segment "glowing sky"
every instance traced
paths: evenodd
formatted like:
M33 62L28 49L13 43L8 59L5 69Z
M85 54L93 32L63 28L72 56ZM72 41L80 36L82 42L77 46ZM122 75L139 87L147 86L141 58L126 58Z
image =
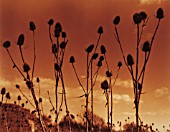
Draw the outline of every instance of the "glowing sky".
M32 45L32 35L28 28L29 21L34 21L36 25L37 29L35 33L36 39L37 60L36 64L35 75L40 77L42 93L46 107L46 111L49 111L50 104L49 104L46 91L54 92L55 80L54 82L53 63L53 56L51 52L51 47L48 35L48 27L47 23L50 18L53 18L55 22L60 22L63 26L64 31L66 31L69 41L68 48L67 46L64 67L64 74L69 103L69 108L72 113L76 114L81 112L81 106L84 99L79 99L75 98L83 93L79 86L74 74L71 66L68 62L70 56L75 55L77 70L80 76L85 76L85 48L92 43L96 43L98 35L97 30L99 26L103 26L104 32L100 44L104 44L106 46L109 65L112 67L113 75L116 76L116 70L117 62L122 59L121 53L117 43L115 41L112 21L116 15L120 15L121 19L120 25L118 26L125 51L125 54L131 53L134 54L136 38L135 26L132 19L133 14L137 12L144 11L148 14L149 18L148 26L146 27L142 42L151 38L157 22L155 15L158 8L161 7L165 10L165 17L162 21L155 40L153 49L150 60L148 64L144 86L144 92L147 92L141 97L142 102L140 106L140 116L144 121L146 123L150 124L154 122L156 127L160 128L164 125L168 126L170 123L170 70L169 66L170 62L169 56L170 42L170 0L130 0L103 0L50 0L46 1L38 0L16 0L6 1L0 0L0 41L1 43L9 39L12 43L10 50L14 57L18 65L22 66L21 63L19 51L15 43L16 43L19 33L24 33L26 37L24 48L24 54L28 63L32 63L33 56ZM119 78L114 88L114 121L117 122L119 120L123 121L129 116L133 122L134 116L132 88L129 72L124 65L120 72ZM16 83L20 84L23 88L24 92L29 93L21 79L20 75L17 71L12 69L12 65L6 52L1 46L0 49L0 88L5 86L7 90L11 92L14 101L19 93L14 87ZM95 100L95 113L102 116L105 119L107 114L102 111L106 111L105 105L106 101L99 84L103 81L105 70L104 66L100 72L100 76L97 81L98 82L95 88L94 98ZM81 81L85 83L85 81L82 77ZM54 94L51 95L54 101Z

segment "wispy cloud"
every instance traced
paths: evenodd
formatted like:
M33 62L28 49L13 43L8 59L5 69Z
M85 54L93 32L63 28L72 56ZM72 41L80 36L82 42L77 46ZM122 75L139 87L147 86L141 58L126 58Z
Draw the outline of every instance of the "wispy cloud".
M168 96L169 95L170 97L169 93L170 95L169 89L166 87L162 87L157 89L154 91L154 96L157 97L162 97L166 95Z
M143 4L153 4L154 3L159 4L164 0L140 0L140 3Z
M131 80L124 80L118 79L116 83L115 82L115 86L118 86L126 88L133 88L133 84Z

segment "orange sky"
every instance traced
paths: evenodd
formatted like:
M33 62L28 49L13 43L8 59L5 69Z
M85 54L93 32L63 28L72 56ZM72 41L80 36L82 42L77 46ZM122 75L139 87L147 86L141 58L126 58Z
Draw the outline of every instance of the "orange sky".
M134 55L136 38L135 27L132 18L133 14L137 12L144 11L148 14L149 18L148 26L146 27L142 42L151 38L151 36L155 28L157 21L155 17L156 11L161 6L165 12L165 19L162 20L156 37L150 59L148 64L144 86L144 91L146 94L142 95L140 109L140 115L146 124L154 122L156 127L162 128L162 126L170 124L170 80L170 67L169 69L170 62L169 58L170 54L169 50L170 48L169 41L170 43L170 8L170 0L131 0L131 3L127 0L98 0L97 2L94 0L49 0L48 2L40 0L16 0L14 1L0 1L0 41L1 43L9 39L12 43L10 50L19 66L22 64L19 52L15 43L20 33L24 33L26 38L24 48L24 54L27 61L30 65L32 62L33 54L32 45L32 35L28 28L29 21L34 21L36 25L37 29L35 33L36 39L37 62L36 63L35 76L39 76L41 81L42 95L45 100L45 105L50 107L47 97L46 91L49 90L52 94L55 84L53 70L53 56L51 52L51 47L48 35L48 26L47 21L51 18L53 18L55 22L60 22L63 26L64 31L66 31L69 41L68 48L67 46L64 67L64 76L68 94L69 106L71 112L75 114L79 113L81 111L82 99L73 98L82 94L82 93L74 74L71 66L68 62L70 56L74 54L76 61L75 65L80 76L85 75L85 53L85 49L89 44L97 42L97 30L99 26L103 26L104 30L100 44L104 44L107 49L107 53L109 64L112 67L113 75L116 76L116 70L117 62L122 59L121 53L117 43L115 41L112 21L116 15L120 15L121 21L118 27L119 28L125 54L132 53ZM114 106L114 120L115 122L119 120L124 121L128 116L134 119L133 98L130 77L127 69L124 65L120 72L119 78L114 89L114 97L115 101ZM16 83L23 85L24 92L29 92L20 80L20 76L17 71L12 69L12 64L5 50L0 46L0 87L6 87L9 92L10 90L14 101L19 93L14 87ZM105 118L106 118L105 109L105 99L99 84L101 80L104 76L105 68L104 66L100 72L100 77L95 88L95 112ZM85 84L85 79L80 80Z

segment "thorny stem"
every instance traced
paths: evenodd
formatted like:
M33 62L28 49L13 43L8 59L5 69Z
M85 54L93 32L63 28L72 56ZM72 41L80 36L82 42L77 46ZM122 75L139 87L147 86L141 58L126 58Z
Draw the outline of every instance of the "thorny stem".
M35 42L35 34L33 30L33 39L34 51L34 57L33 64L32 68L33 66L32 71L32 79L33 81L34 71L36 59L36 55Z
M51 43L52 45L53 43L53 41L51 35L51 24L49 27L49 36Z
M49 100L50 103L53 109L54 111L55 109L50 97L49 91L47 91L48 96Z
M87 71L86 75L87 73L86 84L87 82L86 87L86 96L85 94L86 100L86 132L88 132L88 90L89 86L88 88L89 78L89 71L88 67L89 59L89 53L87 53L87 63L86 61L87 65Z
M14 67L13 65L13 68L17 68L17 69L24 79L25 80L27 80L23 73L21 71L16 64L13 59L8 49L6 48L8 54L10 58L13 63Z
M32 103L22 91L19 87L19 90L23 96L23 98L24 96L29 103L30 103L33 108L35 108L35 107Z
M80 81L80 80L76 71L76 69L73 63L72 62L72 66L76 75L77 81L78 79L79 84L82 88L84 92L85 94L86 92L83 86Z

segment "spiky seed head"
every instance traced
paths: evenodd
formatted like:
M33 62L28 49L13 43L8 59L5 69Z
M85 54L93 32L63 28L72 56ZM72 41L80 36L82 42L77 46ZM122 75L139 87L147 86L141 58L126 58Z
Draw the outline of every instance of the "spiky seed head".
M86 49L87 54L88 53L92 52L93 48L94 48L94 44L89 45Z
M24 43L24 38L25 40L24 34L20 34L18 38L17 45L22 46Z
M73 64L75 61L75 60L74 56L71 56L69 62Z
M101 67L102 65L102 61L99 60L97 64L98 67Z
M57 53L58 52L56 44L53 44L52 47L52 53Z
M4 49L5 48L9 48L11 46L11 42L9 41L5 41L3 44Z
M63 41L62 43L61 41L60 48L63 49L66 47L66 43Z
M49 115L48 117L50 120L51 116L51 115Z
M119 60L118 65L119 68L122 67L122 62L120 61Z
M61 37L60 36L60 32L56 29L54 29L54 36L57 38Z
M114 20L113 21L114 25L118 25L120 21L120 16L116 16Z
M39 103L42 103L42 98L39 98Z
M66 32L62 32L62 38L66 38L67 37Z
M97 59L98 55L98 53L94 53L92 57L93 60Z
M33 82L31 81L26 81L26 84L29 89L31 89L33 86Z
M133 20L135 24L140 24L142 20L140 14L139 13L135 13L133 16Z
M60 66L56 63L55 62L54 67L56 71L60 71Z
M16 88L19 89L20 87L20 85L16 84Z
M23 68L24 72L28 72L30 69L29 65L26 63L24 63Z
M157 16L155 16L159 19L165 18L164 17L164 12L162 8L159 8L157 11Z
M141 19L144 20L147 18L147 14L143 11L141 11L140 14Z
M58 21L55 26L55 30L57 30L60 34L62 31L62 26Z
M109 87L108 81L106 80L105 80L101 83L101 87L103 90L107 90Z
M101 34L103 34L103 27L101 25L98 29L98 33Z
M103 61L104 59L104 57L102 56L100 56L99 61Z
M6 92L6 97L7 99L11 99L9 91L7 94Z
M131 66L135 63L134 62L133 58L131 54L128 54L127 58L127 62L129 66Z
M17 98L18 100L19 102L21 100L21 96L19 94Z
M1 90L1 94L4 95L5 95L6 91L6 88L4 86Z
M40 81L39 77L37 77L36 80L37 83L41 82Z
M106 53L106 49L104 45L101 45L100 50L101 50L101 54L105 54Z
M24 109L25 104L23 103L21 105Z
M142 89L142 84L140 83L138 83L138 90L141 91Z
M111 77L112 75L113 74L109 71L106 71L106 75L107 77Z
M151 46L149 42L147 41L145 42L144 43L142 49L143 53L144 51L145 53L150 51L151 50Z
M73 119L75 119L75 116L72 114L70 114L70 117Z
M49 26L52 26L54 22L53 18L52 20L51 18L48 22Z
M31 31L33 31L37 28L36 27L33 21L30 21L29 26Z

